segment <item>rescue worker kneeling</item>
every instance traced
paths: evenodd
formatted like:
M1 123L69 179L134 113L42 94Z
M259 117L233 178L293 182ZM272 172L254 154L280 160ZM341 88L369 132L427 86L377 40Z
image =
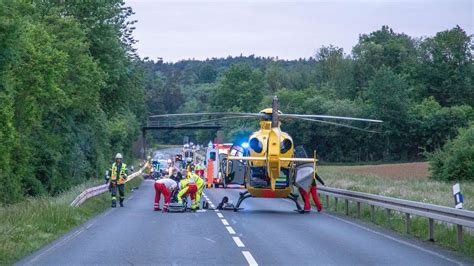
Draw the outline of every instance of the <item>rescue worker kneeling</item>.
M163 210L168 212L168 208L172 191L177 187L177 183L172 179L168 178L170 177L165 177L165 178L155 181L154 188L155 186L155 193L154 210L157 211L161 211L160 206L160 202L161 194L163 194L164 200Z
M197 187L196 199L194 208L196 209L200 209L200 203L202 194L205 187L205 182L203 178L202 178L198 175L194 173L191 173L192 178L193 177Z
M198 175L193 172L187 172L187 174L186 178L192 180L194 180L193 181L197 188L195 199L195 200L193 203L191 208L194 209L200 209L200 203L203 190L205 186L205 181Z
M178 203L182 204L183 202L182 198L185 197L190 196L192 204L191 207L192 210L196 209L196 193L198 192L198 188L196 184L195 179L192 175L188 175L188 171L187 170L183 170L183 176L188 178L182 179L179 183L179 188L180 190L177 196L178 202Z

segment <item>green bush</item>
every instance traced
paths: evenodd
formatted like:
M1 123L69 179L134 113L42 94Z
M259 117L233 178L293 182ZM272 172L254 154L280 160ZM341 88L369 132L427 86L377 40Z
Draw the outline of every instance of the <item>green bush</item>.
M432 175L431 177L435 179L446 180L474 180L474 123L465 129L460 129L457 137L445 144L443 148L428 155L430 163Z

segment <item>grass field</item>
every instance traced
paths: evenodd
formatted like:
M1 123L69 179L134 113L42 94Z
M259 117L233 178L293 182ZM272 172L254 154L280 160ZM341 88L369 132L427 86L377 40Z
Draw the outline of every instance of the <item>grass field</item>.
M393 197L440 205L454 207L454 198L452 192L452 186L456 182L442 182L429 179L429 168L427 163L405 163L401 164L369 165L367 166L318 166L318 172L325 182L327 186L352 190ZM469 210L474 210L474 182L460 182L462 191L464 195L464 209Z
M53 241L77 226L85 222L96 215L102 212L110 206L110 193L105 193L87 201L79 207L70 207L69 205L74 199L78 195L87 188L94 186L102 182L102 180L93 180L72 189L56 197L44 197L32 198L20 203L0 208L0 265L9 265L47 244ZM141 176L129 182L126 186L126 195L130 194L130 189L138 185L142 180Z
M325 182L327 186L381 195L450 207L454 207L454 198L452 194L452 187L453 183L430 180L428 163L407 163L403 164L371 165L367 166L318 166L318 172ZM455 226L443 223L437 223L435 227L435 242L441 246L449 249L458 251L469 256L474 256L474 235L472 231L464 231L464 246L461 250L457 244L457 235ZM390 220L385 209L376 208L374 223L382 227L391 229L405 235L405 219L404 214L392 213ZM412 217L411 233L407 236L427 241L428 233L428 224L426 218L418 217ZM464 209L474 211L474 182L460 182L462 191L464 195ZM344 203L340 201L336 209L335 199L330 199L330 211L342 214L346 212ZM370 207L362 204L361 219L370 223ZM352 203L349 207L349 216L356 216L356 205ZM325 206L327 201L323 196L322 201Z

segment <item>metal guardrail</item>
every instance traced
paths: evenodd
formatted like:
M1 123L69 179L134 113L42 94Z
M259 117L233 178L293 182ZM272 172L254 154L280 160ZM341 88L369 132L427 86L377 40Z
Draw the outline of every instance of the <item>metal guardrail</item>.
M104 184L95 187L89 188L84 191L80 194L71 202L70 206L74 207L78 207L79 206L88 199L94 197L108 191L109 184ZM140 175L146 167L147 163L140 169L140 170L128 176L126 182L128 182L132 180L136 177Z
M434 220L453 224L457 226L457 238L459 246L463 247L463 226L471 228L474 228L474 212L430 204L400 199L360 192L356 192L347 190L327 187L318 187L318 193L326 196L326 208L329 208L329 197L335 197L335 207L337 212L338 199L344 199L345 203L345 209L346 215L349 215L349 201L356 202L357 206L357 215L360 219L361 213L361 202L370 205L371 220L374 221L375 211L375 206L387 209L388 221L390 222L391 211L396 211L405 214L405 225L406 233L409 234L411 230L411 215L428 218L428 227L429 225L428 236L430 241L434 241Z

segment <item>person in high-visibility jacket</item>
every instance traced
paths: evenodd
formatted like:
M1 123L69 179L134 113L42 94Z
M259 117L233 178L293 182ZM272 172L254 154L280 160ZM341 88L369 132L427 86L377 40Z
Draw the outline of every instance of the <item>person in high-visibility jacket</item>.
M200 207L200 202L203 190L204 190L205 185L205 181L198 175L194 173L190 172L188 172L188 179L193 179L195 184L196 184L197 190L195 200L193 206L192 204L192 209L199 209Z
M204 175L204 170L205 168L203 163L201 162L200 162L196 165L195 169L195 173L201 177L205 176Z
M124 207L123 202L125 197L124 188L127 177L127 167L125 163L122 163L123 156L118 152L115 157L115 161L112 165L112 167L110 171L111 175L110 176L110 180L106 180L109 182L109 191L111 192L112 202L111 207L116 208L116 200L117 188L119 192L119 202L121 207Z
M192 210L194 205L195 207L195 199L197 191L197 186L193 177L190 178L186 178L180 181L179 184L179 188L180 190L177 196L178 202L179 203L183 204L182 198L185 197L190 196L192 203ZM183 170L182 174L187 177L188 176L188 172L187 170Z
M146 161L145 166L145 168L143 172L143 178L146 179L151 177L153 170L152 164L148 161Z

